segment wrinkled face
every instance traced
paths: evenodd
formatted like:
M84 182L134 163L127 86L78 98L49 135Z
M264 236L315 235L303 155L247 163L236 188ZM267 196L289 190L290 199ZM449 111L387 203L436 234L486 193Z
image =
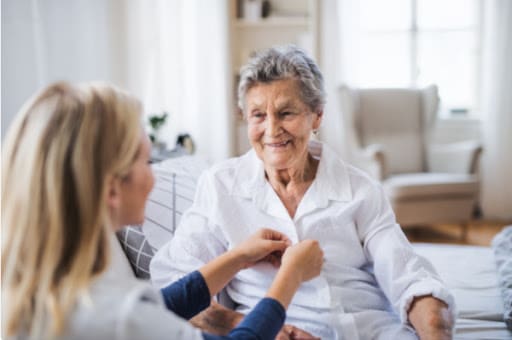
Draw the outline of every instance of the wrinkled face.
M150 142L146 134L142 133L141 140L137 157L128 176L121 180L120 191L119 221L121 225L138 224L142 223L144 219L145 204L149 194L153 187L154 183L154 176L149 163L151 150Z
M279 170L303 166L308 154L307 148L311 132L319 127L321 120L321 112L314 113L301 99L298 81L293 79L285 79L271 82L258 84L249 89L246 95L246 115L248 123L248 136L251 144L260 159L264 162L266 167L270 167Z

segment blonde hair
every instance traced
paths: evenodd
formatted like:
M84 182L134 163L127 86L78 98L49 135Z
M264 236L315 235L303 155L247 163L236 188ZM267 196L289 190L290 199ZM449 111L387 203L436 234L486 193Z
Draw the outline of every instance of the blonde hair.
M24 105L6 136L2 156L2 312L2 336L26 334L36 338L62 334L65 328L66 317L82 294L86 293L93 278L105 270L109 262L108 240L111 224L107 203L108 183L114 176L127 176L139 150L141 127L140 122L141 104L131 96L107 84L85 84L76 86L66 83L57 83L48 87Z

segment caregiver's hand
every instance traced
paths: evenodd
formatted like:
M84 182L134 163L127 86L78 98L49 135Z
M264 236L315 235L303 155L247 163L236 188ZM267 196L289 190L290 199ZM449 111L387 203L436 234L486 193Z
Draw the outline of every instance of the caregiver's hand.
M290 246L291 244L290 240L283 234L277 231L270 229L261 229L255 233L243 242L231 250L244 262L243 268L248 268L258 262L265 261L269 262L276 267L279 267L281 263L281 257L286 248Z
M310 280L319 275L323 266L324 258L324 254L317 240L305 240L288 248L281 259L282 263L281 271L283 271L292 278L296 278L301 283Z
M299 243L287 248L281 260L282 264L278 271L270 288L267 293L267 297L273 298L281 303L285 309L288 307L294 294L302 283L311 279L319 275L323 265L323 252L320 247L318 241L314 240L304 240Z

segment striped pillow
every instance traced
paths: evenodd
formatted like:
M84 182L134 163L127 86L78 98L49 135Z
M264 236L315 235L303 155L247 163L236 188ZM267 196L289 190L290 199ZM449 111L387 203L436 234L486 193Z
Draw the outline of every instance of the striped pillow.
M131 266L136 277L145 279L149 279L149 264L154 254L154 251L143 234L141 226L128 226L117 232L117 236L123 250Z
M155 178L155 184L146 204L145 219L142 225L126 227L117 233L118 238L134 270L135 275L140 278L149 279L149 264L155 252L162 246L171 240L175 230L184 211L190 207L193 201L197 180L201 172L209 166L208 162L204 159L197 156L184 156L174 158L152 165Z

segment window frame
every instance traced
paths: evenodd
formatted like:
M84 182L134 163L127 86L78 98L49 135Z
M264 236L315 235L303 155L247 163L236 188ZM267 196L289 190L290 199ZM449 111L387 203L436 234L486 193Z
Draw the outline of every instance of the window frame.
M440 118L445 119L460 119L460 118L480 120L481 102L481 88L482 76L481 71L482 67L484 14L484 0L474 0L476 6L477 20L473 30L475 34L476 49L474 66L474 81L472 93L474 98L473 105L465 107L466 111L462 113L456 113L451 110L455 108L440 107ZM454 31L453 29L445 28L441 28L429 30L423 30L419 28L418 22L419 18L418 7L418 0L408 0L410 11L410 23L407 30L401 30L391 29L387 30L383 29L379 30L365 30L365 35L390 33L395 32L403 32L408 38L408 45L409 50L408 54L409 64L409 86L414 87L420 87L420 74L419 35L425 32L433 32L440 33ZM460 30L460 31L469 32L469 28Z

